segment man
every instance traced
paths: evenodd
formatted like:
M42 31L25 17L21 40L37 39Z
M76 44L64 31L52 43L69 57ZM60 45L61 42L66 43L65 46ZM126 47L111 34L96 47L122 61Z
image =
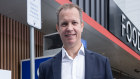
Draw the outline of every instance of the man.
M77 5L71 4L63 4L59 9L57 13L57 22L58 20L56 27L57 30L60 35L63 45L62 50L54 57L49 60L44 62L40 64L39 71L40 71L39 78L40 79L113 79L112 77L112 73L111 71L109 62L107 58L96 53L88 50L85 48L81 42L81 34L83 30L84 26L82 19L82 11Z

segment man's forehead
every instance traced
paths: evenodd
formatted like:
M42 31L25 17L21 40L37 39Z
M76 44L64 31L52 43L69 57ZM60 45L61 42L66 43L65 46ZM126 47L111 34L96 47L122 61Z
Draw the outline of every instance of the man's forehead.
M69 11L64 10L60 13L59 18L60 19L61 17L61 21L63 17L63 20L79 20L80 18L79 12L77 11L75 11L75 8L72 12L71 9L67 10Z
M71 10L74 10L78 12L78 9L74 7L72 8L65 8L61 10L59 14L62 14L60 13L64 12Z
M73 7L73 8L62 9L59 14L59 20L60 22L64 22L69 21L69 22L76 21L80 21L80 14L77 8Z

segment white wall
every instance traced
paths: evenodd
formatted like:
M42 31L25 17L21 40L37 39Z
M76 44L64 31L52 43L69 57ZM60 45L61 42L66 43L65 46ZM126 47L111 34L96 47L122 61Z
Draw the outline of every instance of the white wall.
M0 68L0 79L11 79L11 71L7 70L1 70Z
M113 0L117 3L115 4L119 4L118 5L127 16L131 21L131 23L132 21L134 25L140 30L140 0Z

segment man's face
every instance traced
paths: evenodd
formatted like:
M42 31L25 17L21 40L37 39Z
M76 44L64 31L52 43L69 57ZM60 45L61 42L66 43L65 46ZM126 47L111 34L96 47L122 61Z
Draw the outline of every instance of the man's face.
M81 43L81 34L83 30L83 23L81 23L80 16L78 10L76 8L72 8L70 9L63 9L59 14L59 25L56 25L56 28L60 35L62 41L65 47L66 44L66 46L73 45Z

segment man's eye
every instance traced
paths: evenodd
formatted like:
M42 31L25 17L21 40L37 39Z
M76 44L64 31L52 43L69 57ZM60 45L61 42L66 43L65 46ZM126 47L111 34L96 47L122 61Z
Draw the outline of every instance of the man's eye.
M62 26L67 26L68 23L62 23Z
M72 22L73 25L79 24L76 22Z

